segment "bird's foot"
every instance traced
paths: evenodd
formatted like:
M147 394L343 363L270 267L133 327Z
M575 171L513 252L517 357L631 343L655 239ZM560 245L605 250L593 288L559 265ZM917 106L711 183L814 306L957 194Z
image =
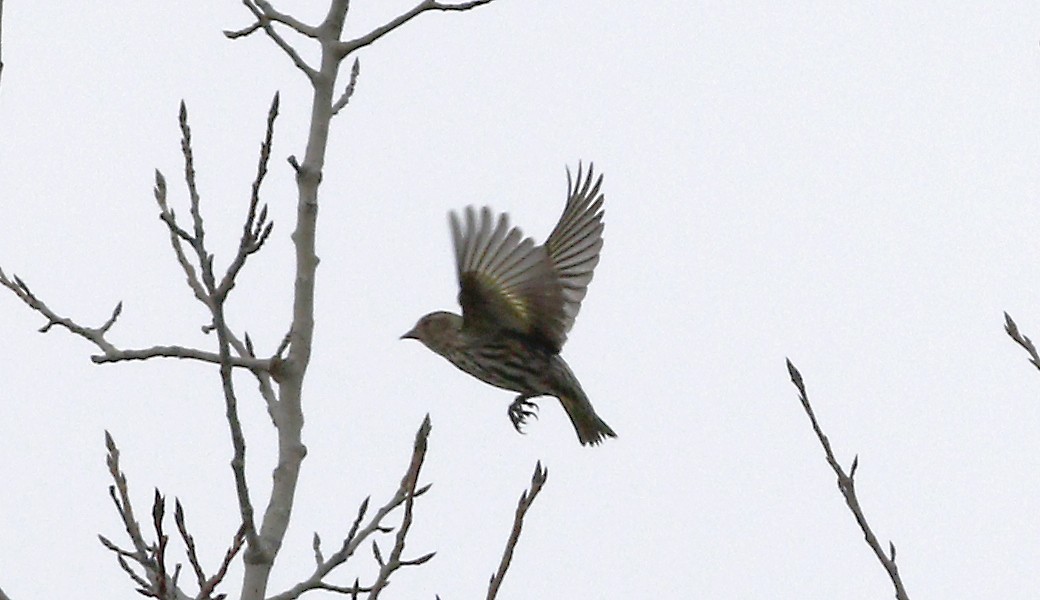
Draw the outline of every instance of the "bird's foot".
M526 396L522 395L517 397L508 409L508 415L515 429L521 434L525 433L522 428L526 423L529 417L538 418L537 412L539 409L538 405Z

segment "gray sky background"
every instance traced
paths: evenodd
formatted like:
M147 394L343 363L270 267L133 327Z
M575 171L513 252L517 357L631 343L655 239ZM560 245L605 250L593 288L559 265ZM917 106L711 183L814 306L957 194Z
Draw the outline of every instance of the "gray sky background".
M397 574L388 592L399 598L482 598L506 538L515 503L539 458L549 467L549 483L530 513L502 598L886 598L892 589L844 505L783 365L787 355L800 367L821 422L845 466L859 453L858 492L878 537L895 542L904 582L913 598L1034 598L1040 585L1040 474L1036 459L1040 414L1040 376L1002 329L1002 310L1010 311L1026 334L1040 337L1040 9L1036 2L951 7L948 3L801 4L772 9L756 3L498 1L473 12L425 15L362 52L358 92L334 123L321 199L316 350L307 382L306 459L293 521L270 588L278 592L311 572L313 530L335 547L365 496L388 499L404 470L415 430L427 412L434 421L424 479L435 484L419 504L408 553L439 552L428 566ZM232 297L231 321L270 353L288 324L295 189L285 156L302 153L310 96L302 76L262 35L231 43L220 32L250 23L246 9L231 2L5 3L0 96L0 262L64 315L97 326L122 299L125 311L110 340L126 348L172 343L215 346L198 331L206 316L183 282L152 198L153 168L166 173L173 203L187 216L176 120L177 102L188 102L208 232L225 260L237 239L270 97L283 93L272 174L264 194L276 224L270 245L251 261ZM216 370L184 361L92 366L93 346L62 331L38 335L41 319L8 293L0 294L0 325L5 347L0 428L0 586L15 599L85 596L138 598L95 534L124 539L108 496L102 430L114 433L141 517L147 518L153 486L182 499L205 560L214 566L236 526L229 444ZM605 176L607 245L564 355L618 438L594 449L580 447L558 403L548 399L526 437L514 434L504 413L512 395L479 383L401 335L426 311L456 308L447 210L489 203L541 241L565 202L565 166L593 160ZM273 464L273 432L252 382L240 378L253 490L263 506ZM354 1L348 32L360 35L411 6L411 2ZM324 16L323 2L276 3L311 23ZM364 552L338 581L373 573L374 560Z

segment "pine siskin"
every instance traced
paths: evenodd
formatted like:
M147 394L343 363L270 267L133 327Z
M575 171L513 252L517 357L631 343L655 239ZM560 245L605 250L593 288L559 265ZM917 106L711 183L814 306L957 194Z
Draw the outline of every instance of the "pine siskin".
M546 395L557 397L568 415L582 444L596 444L616 434L596 413L576 377L559 354L587 292L603 243L601 176L593 180L592 165L583 176L581 166L573 186L568 169L568 197L563 214L543 246L536 246L531 238L524 238L519 228L510 228L507 214L499 215L496 224L490 209L485 206L478 215L471 205L465 211L465 224L454 211L450 217L463 316L443 311L426 314L403 338L417 339L464 371L493 386L520 393L507 411L518 432L537 407L529 398Z

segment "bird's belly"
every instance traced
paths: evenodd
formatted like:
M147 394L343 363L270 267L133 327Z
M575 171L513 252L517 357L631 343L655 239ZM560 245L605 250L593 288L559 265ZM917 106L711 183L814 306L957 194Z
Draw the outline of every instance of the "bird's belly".
M495 387L523 394L534 395L542 395L551 391L547 379L549 367L548 357L544 357L537 353L494 353L468 352L449 358L451 362L461 370Z

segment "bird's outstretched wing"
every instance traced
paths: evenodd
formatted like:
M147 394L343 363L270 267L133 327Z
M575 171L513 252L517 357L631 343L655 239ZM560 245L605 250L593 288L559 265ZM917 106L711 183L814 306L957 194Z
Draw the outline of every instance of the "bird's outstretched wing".
M477 214L473 207L466 207L464 224L456 213L452 212L450 218L460 291L459 300L463 310L463 329L471 334L479 336L505 329L538 339L545 338L542 332L546 320L559 321L563 319L562 293L545 248L536 245L517 228L510 228L507 215L498 215L497 224L489 208L485 207Z
M591 163L584 177L579 163L577 178L572 184L571 175L568 168L568 199L562 216L545 243L545 247L560 286L563 305L563 317L555 334L561 347L567 335L572 327L593 276L593 271L599 260L599 254L603 244L602 233L604 228L602 206L604 198L600 191L602 175L594 179Z
M472 334L479 335L505 329L531 337L556 352L562 348L592 278L602 244L602 196L599 192L602 176L593 183L592 166L583 176L580 166L577 179L573 183L568 170L568 199L560 220L543 246L537 246L517 228L510 228L507 215L502 214L495 220L489 208L481 209L479 216L471 206L466 209L464 223L454 211L450 217L460 290L459 301L463 309L464 329Z

